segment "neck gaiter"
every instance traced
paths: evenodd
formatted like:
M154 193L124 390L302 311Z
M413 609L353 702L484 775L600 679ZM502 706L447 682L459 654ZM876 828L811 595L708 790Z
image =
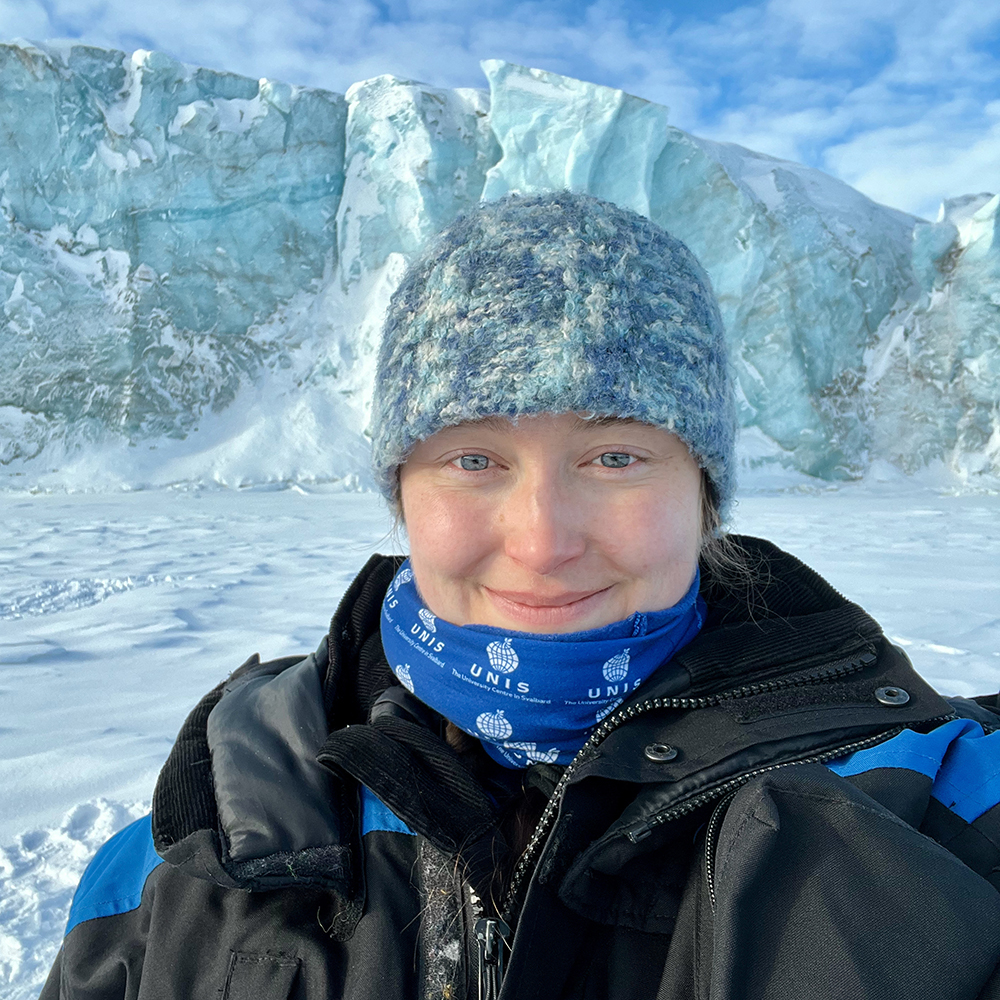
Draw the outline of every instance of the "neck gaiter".
M575 756L597 724L699 632L707 610L698 593L700 579L698 571L686 595L675 606L658 612L636 612L626 619L594 630L563 634L534 634L480 625L457 626L433 615L421 600L407 559L389 586L381 610L381 639L388 662L400 682L423 702L468 733L480 739L488 753L501 765L518 769L536 761L566 764Z

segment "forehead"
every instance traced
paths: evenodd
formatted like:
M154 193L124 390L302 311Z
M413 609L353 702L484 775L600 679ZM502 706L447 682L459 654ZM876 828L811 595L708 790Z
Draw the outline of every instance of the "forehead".
M689 459L698 465L687 444L672 431L633 419L572 413L523 415L514 419L498 416L460 423L440 430L415 444L401 466L401 470L412 464L433 461L454 449L513 450L517 452L568 456L583 449L599 448L628 450L635 448L648 452L649 456L671 461Z

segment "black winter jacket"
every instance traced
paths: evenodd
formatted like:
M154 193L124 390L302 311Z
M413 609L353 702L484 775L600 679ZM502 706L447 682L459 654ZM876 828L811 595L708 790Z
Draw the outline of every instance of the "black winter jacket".
M755 602L703 576L710 617L700 635L605 721L566 770L532 764L522 779L550 796L540 823L501 896L492 873L508 851L497 824L512 772L460 757L441 737L441 720L398 687L385 661L379 636L379 605L399 560L374 556L348 590L317 653L265 663L254 657L201 701L186 722L156 786L151 817L128 828L102 848L78 889L67 935L41 1000L237 1000L335 1000L499 997L664 1000L774 1000L778 998L952 1000L1000 997L1000 769L992 733L998 699L946 702L925 684L870 617L801 563L763 540L742 539L761 571ZM925 746L956 732L978 737L973 793L937 780Z

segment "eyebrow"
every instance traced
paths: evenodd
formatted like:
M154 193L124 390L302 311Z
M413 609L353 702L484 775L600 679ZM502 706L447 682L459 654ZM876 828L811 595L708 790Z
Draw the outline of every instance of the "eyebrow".
M633 424L639 422L632 418L610 415L612 416L593 416L586 419L577 415L574 429L598 428L612 425L627 424Z
M632 418L615 416L603 416L581 417L577 415L572 429L575 431L621 424L634 424L639 422ZM511 429L511 418L499 416L490 416L474 422L499 434L509 433Z
M512 424L508 418L497 416L490 416L484 418L480 421L475 422L494 432L501 434L509 433Z

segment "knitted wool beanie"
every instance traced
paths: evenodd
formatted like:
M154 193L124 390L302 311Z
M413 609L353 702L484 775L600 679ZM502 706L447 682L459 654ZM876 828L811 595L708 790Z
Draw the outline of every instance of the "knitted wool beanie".
M669 430L681 438L713 484L723 516L734 494L735 412L721 317L707 276L686 246L641 215L587 195L560 192L528 196L513 195L478 207L449 226L412 261L389 303L377 365L372 424L374 473L384 496L398 501L398 468L414 444L444 427L488 417L574 412L630 418Z

